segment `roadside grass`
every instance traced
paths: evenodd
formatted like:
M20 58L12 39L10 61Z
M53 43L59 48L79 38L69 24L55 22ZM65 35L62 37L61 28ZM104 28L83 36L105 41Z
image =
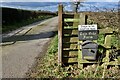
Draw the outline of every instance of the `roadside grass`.
M47 52L48 54L55 55L55 54L58 50L58 36L57 34L51 42L51 46L50 44L49 48Z

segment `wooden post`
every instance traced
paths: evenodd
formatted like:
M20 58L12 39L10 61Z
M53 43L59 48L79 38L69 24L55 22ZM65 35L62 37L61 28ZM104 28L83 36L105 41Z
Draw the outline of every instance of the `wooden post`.
M79 68L83 68L83 64L80 62L84 61L82 59L82 54L81 47L82 46L78 45L78 66ZM79 20L79 25L84 25L86 20L85 16L86 18L85 14L81 13L79 15L80 22ZM83 41L81 40L80 40L78 41L80 45Z
M58 19L59 17L58 21L59 19L58 24L58 64L61 65L62 65L62 35L63 31L62 33L63 27L63 5L60 4L58 8Z

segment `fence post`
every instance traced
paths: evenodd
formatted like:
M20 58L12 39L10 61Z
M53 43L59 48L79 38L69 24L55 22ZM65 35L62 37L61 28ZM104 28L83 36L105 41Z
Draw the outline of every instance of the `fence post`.
M78 68L82 68L81 69L83 68L83 64L80 62L83 62L82 55L82 50L80 49L82 49L80 45L78 45ZM80 22L79 20L79 25L85 25L85 24L87 21L86 15L82 13L80 13L79 16ZM81 44L83 41L81 40L77 41Z
M58 8L58 19L59 17L58 22L58 64L61 65L62 65L62 36L63 30L62 32L63 28L63 5L61 3Z

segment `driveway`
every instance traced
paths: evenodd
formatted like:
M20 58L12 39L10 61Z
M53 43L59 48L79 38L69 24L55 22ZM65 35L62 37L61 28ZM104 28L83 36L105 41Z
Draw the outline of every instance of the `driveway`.
M25 74L29 69L30 68L34 65L35 61L38 56L42 58L44 56L47 49L49 45L50 40L51 40L54 35L55 32L57 32L58 18L59 17L55 17L50 19L49 19L42 22L37 22L36 24L32 24L24 27L12 32L7 35L3 35L3 43L1 44L2 46L2 77L5 78L25 78Z

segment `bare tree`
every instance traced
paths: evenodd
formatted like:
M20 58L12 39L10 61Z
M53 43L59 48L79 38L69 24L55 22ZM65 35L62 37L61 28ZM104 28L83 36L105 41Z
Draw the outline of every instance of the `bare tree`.
M73 11L77 13L79 8L80 3L86 0L74 0L73 3L74 7L73 5Z

